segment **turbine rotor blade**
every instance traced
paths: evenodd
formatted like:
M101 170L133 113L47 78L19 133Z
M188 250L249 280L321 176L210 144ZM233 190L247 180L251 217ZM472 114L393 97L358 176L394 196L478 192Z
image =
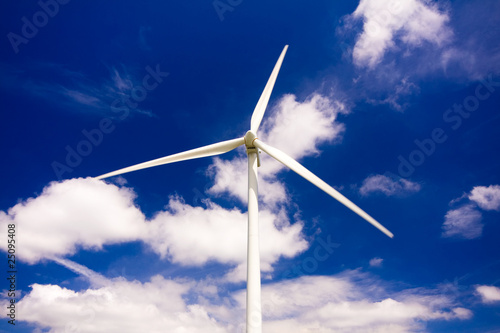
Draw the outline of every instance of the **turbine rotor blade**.
M217 155L228 152L244 144L244 138L239 138L237 139L229 140L194 149L145 162L121 169L95 177L97 179L101 179L143 169L170 163L193 159Z
M282 63L288 47L286 44L280 56L262 93L252 115L251 122L251 130L256 134L259 127L265 112L268 103L277 77Z
M280 150L270 146L257 139L255 139L253 143L258 148L262 150L307 180L334 198L347 207L388 236L392 239L393 234L387 229L352 202L318 177L304 167L292 158Z

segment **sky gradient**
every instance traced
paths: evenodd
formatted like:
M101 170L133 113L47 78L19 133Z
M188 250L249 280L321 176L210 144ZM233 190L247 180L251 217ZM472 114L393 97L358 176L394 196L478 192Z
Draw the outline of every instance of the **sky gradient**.
M244 147L223 155L151 168L100 181L91 178L120 168L194 148L243 136L250 126L252 112L283 47L290 44L259 132L259 139L289 154L388 228L396 236L391 239L295 173L263 153L259 175L263 332L500 332L500 222L500 42L498 1L322 1L313 2L221 0L191 3L43 0L3 4L0 12L2 35L0 62L1 150L0 247L5 254L0 301L0 332L244 332L245 313L247 165ZM16 296L8 296L8 229L14 223L16 232ZM16 327L8 323L7 306L13 297L16 302Z

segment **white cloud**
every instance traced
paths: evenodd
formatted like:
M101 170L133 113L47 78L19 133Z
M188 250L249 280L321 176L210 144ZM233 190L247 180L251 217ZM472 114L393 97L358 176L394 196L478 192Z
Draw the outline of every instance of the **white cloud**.
M369 265L372 267L381 267L383 262L383 260L382 258L374 257L376 258L372 258L369 262Z
M213 178L214 184L208 191L208 193L216 196L227 195L231 195L235 197L243 203L247 203L248 193L248 170L246 157L237 157L231 160L224 160L217 157L213 159L213 163L209 166L208 175ZM281 167L278 162L268 157L265 153L261 153L262 166L258 170L259 184L258 182L260 200L266 207L273 207L277 204L287 202L287 194L284 184L276 180L275 175L268 172L271 165L280 169Z
M123 181L113 185L91 179L74 179L48 185L40 196L21 202L6 213L0 211L0 224L18 223L24 246L24 260L32 264L44 259L62 258L75 253L80 248L99 250L105 245L134 241L142 241L162 257L182 265L203 265L211 261L232 265L234 269L227 275L227 279L233 281L244 281L246 268L246 214L238 209L225 209L206 199L207 208L195 207L183 203L181 198L172 198L164 211L157 212L150 221L146 221L144 215L134 203L135 193L122 185ZM293 95L285 95L278 103L274 111L262 126L261 137L268 143L282 149L295 158L319 153L318 145L338 139L343 131L343 126L335 121L338 113L345 112L343 104L315 94L300 104ZM271 272L273 264L281 257L292 257L305 250L308 245L302 235L302 225L300 221L291 222L286 211L276 205L287 201L285 186L275 178L275 173L283 168L279 163L263 156L263 165L259 170L260 179L259 188L264 204L260 212L262 272ZM237 158L230 161L215 159L209 171L216 181L210 191L215 194L230 193L245 203L247 199L246 158ZM131 83L115 71L115 85L124 89Z
M483 228L482 215L477 206L485 210L491 210L500 211L500 185L491 185L489 186L475 186L469 193L465 193L460 197L455 199L450 202L451 205L465 199L470 199L469 203L457 209L449 210L445 217L445 221L442 227L443 230L442 237L456 237L468 239L474 239L481 236Z
M485 210L493 210L500 211L500 185L491 185L487 187L483 186L475 186L469 195L469 199L477 204L481 208Z
M396 1L374 0L361 0L357 8L350 17L355 20L363 19L363 31L359 36L353 50L353 62L359 66L372 68L380 62L387 51L398 48L398 44L402 44L406 47L417 47L426 42L440 47L452 38L452 33L447 25L449 18L447 14L439 10L436 5L419 0L400 0Z
M480 286L476 286L476 292L481 296L483 304L484 303L490 303L499 302L500 300L500 288L499 288L495 286L479 285Z
M442 226L443 231L442 234L443 237L455 237L469 239L479 238L481 236L483 227L482 220L482 216L481 212L477 211L471 203L456 209L448 211L445 217L445 221Z
M304 157L319 154L319 145L328 142L339 140L344 130L344 125L337 122L338 113L346 113L345 106L339 102L317 94L313 94L303 102L298 102L295 96L289 94L282 97L272 111L269 117L264 120L258 136L266 143L283 151L295 159L300 159ZM243 202L247 201L247 167L246 157L238 157L230 161L226 161L216 158L210 168L209 173L214 179L214 185L209 189L209 193L217 195L222 194L231 194ZM288 199L285 185L276 179L276 173L286 168L280 163L263 153L261 155L262 164L259 170L259 194L262 198L262 203L271 208L280 203L286 203Z
M7 213L0 211L0 224L16 223L19 233L19 240L23 245L23 260L33 264L43 259L74 254L80 248L99 250L106 244L113 244L137 240L144 236L144 217L142 213L134 204L135 193L127 188L122 188L89 178L67 180L63 182L51 182L38 197L21 202L9 209Z
M400 195L410 193L418 192L421 188L420 184L401 178L394 180L384 175L374 175L368 177L364 180L362 186L359 190L360 194L365 196L374 193L379 192L384 194L388 196Z
M89 289L78 292L55 285L45 285L35 284L31 286L31 292L18 302L18 312L23 313L22 320L33 323L40 327L51 327L50 332L56 333L72 331L95 333L131 332L217 332L224 333L234 331L230 325L224 325L211 318L203 306L196 304L187 304L183 297L193 286L193 282L172 281L159 276L153 276L149 282L143 283L135 281L115 280L110 282L108 286L95 289Z
M80 248L95 250L101 250L104 245L136 241L141 241L162 257L182 265L200 266L212 261L239 267L231 276L230 280L237 282L245 280L246 264L246 253L247 215L239 210L223 208L206 199L207 208L190 206L182 202L182 198L171 198L165 210L156 213L150 221L146 221L144 214L134 204L135 194L132 189L102 182L91 178L66 180L49 184L38 197L29 199L14 206L7 213L0 211L0 225L15 223L19 231L19 238L23 246L23 260L33 265L43 259L53 260L81 274L81 268L70 264L62 257L74 254ZM262 268L263 272L271 272L273 264L283 257L292 257L308 248L308 243L303 239L301 221L290 222L285 211L272 212L263 208L259 213L261 234L260 240Z
M238 266L235 272L228 277L231 281L237 282L246 280L246 262L247 214L236 209L228 210L208 201L208 208L193 207L184 203L177 198L171 198L168 211L161 212L152 219L148 230L147 243L152 249L163 257L168 257L171 261L184 265L202 265L213 260L222 263ZM284 212L276 214L264 209L259 212L261 263L262 272L272 272L272 265L281 257L292 257L307 249L308 245L302 235L302 223L297 222L292 225Z
M338 114L347 112L344 105L338 101L334 101L324 96L317 94L310 95L304 102L298 102L295 95L288 94L283 96L276 106L274 112L266 120L263 125L263 131L260 135L266 143L283 151L295 159L299 159L306 156L315 155L319 153L318 145L338 139L339 139L344 130L344 125L336 122Z
M474 82L485 78L491 73L500 73L500 50L496 42L500 34L496 28L500 10L500 4L495 0L478 0L458 2L419 0L363 0L359 5L355 12L345 17L337 32L345 41L342 48L347 57L351 57L355 65L362 68L370 68L369 72L364 72L356 79L359 90L358 95L366 95L369 102L376 104L386 104L395 109L401 111L408 105L404 94L392 93L403 77L410 77L413 82L418 85L421 77L430 74L441 74L442 78L453 81L470 80ZM347 44L362 23L362 29L350 47ZM383 96L373 96L380 91Z
M470 310L457 306L453 296L445 295L438 291L419 288L404 290L398 293L390 293L378 279L357 270L348 271L332 276L303 276L299 278L262 285L263 332L307 332L311 331L328 332L402 332L421 331L423 322L434 320L461 320L468 319L473 315ZM234 295L241 308L245 303L245 294L242 290Z
M217 157L213 159L213 164L209 166L208 174L214 178L214 185L210 188L208 192L215 195L222 194L230 194L236 197L242 202L246 202L248 194L248 186L247 163L246 158L241 157L230 160L224 160ZM266 193L261 190L260 189L259 195ZM263 186L259 178L259 187ZM281 195L277 198L284 198Z
M244 332L245 290L225 293L216 281L170 280L160 276L154 276L148 282L128 281L120 278L111 280L105 285L77 292L57 285L31 285L32 290L18 302L18 310L25 315L20 319L40 327L49 328L55 333L73 330L92 333L101 332L135 332L139 331L158 332ZM460 306L452 293L446 293L439 289L414 288L397 292L376 277L356 270L343 272L333 276L303 276L299 278L264 284L262 288L263 332L307 332L315 329L321 332L341 333L354 332L421 332L426 322L436 320L465 320L471 318L473 312ZM5 301L0 301L0 305L4 307Z

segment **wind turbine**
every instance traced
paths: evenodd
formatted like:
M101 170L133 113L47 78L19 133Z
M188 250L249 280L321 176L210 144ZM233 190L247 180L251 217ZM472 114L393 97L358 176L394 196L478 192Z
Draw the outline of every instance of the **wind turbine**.
M343 204L391 238L393 234L378 222L344 196L285 153L264 143L256 136L265 111L279 71L288 47L286 44L260 97L252 115L250 129L243 137L225 141L149 161L104 174L95 178L101 179L143 169L170 163L222 154L230 151L240 146L245 145L248 158L248 232L247 255L247 287L246 310L246 333L262 333L261 295L260 261L259 240L258 207L258 192L257 167L260 166L259 149L263 151L300 175Z

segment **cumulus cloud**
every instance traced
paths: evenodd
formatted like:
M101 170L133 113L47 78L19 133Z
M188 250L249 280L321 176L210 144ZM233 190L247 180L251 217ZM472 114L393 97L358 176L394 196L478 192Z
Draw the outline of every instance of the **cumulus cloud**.
M229 275L228 279L236 282L246 280L246 261L247 215L237 209L228 210L208 201L208 208L193 207L184 203L177 198L171 198L168 206L169 210L158 214L151 220L147 238L149 246L162 257L168 257L171 261L184 265L192 265L199 266L211 261L238 266L234 273ZM304 239L302 233L302 223L298 222L292 225L284 212L275 214L267 210L260 210L259 215L261 262L261 271L266 272L272 271L272 265L281 257L292 257L307 249L308 243Z
M332 276L303 276L299 278L264 285L262 289L262 306L264 310L264 332L305 332L317 330L324 332L404 332L421 331L423 322L434 320L463 320L471 318L472 314L470 310L459 306L453 296L447 295L441 290L436 290L420 288L403 290L395 293L388 292L387 287L379 279L358 270L348 271ZM244 302L244 294L241 292L235 296L240 304Z
M500 211L500 185L491 185L487 187L483 186L477 186L473 188L468 197L472 201L476 203L479 207L485 210L491 210Z
M94 289L83 290L78 292L56 285L45 285L35 284L31 286L31 290L17 305L20 312L24 314L22 320L44 328L49 327L53 333L73 331L94 333L131 332L217 332L224 333L234 331L232 325L224 325L211 318L203 306L196 304L187 304L183 297L193 286L193 282L187 282L168 280L160 276L153 276L149 282L143 283L136 281L115 280L110 282L108 286Z
M112 185L108 185L103 182L88 178L89 179L73 179L62 182L53 182L48 185L39 196L20 202L6 212L0 211L0 225L14 223L18 226L20 241L23 245L23 260L33 264L43 259L58 257L74 254L79 248L97 250L102 249L103 245L133 241L144 237L144 215L134 204L135 194L131 189Z
M0 211L0 224L16 223L20 227L25 261L33 264L45 259L60 260L80 249L101 250L104 245L135 241L141 241L162 257L179 264L200 266L212 261L233 266L233 270L226 276L229 281L244 281L246 268L246 213L236 209L225 209L209 200L205 200L206 208L186 205L180 197L171 198L164 211L157 212L152 219L147 220L139 208L134 204L135 194L133 190L124 186L126 182L120 181L116 184L109 184L89 178L50 183L39 196L21 202L6 212ZM320 95L314 94L302 102L297 102L295 95L284 95L263 125L260 137L270 144L283 150L295 158L318 154L320 144L338 140L345 127L336 121L338 114L347 112L342 104ZM260 212L262 234L261 243L262 272L271 272L273 264L283 257L292 257L305 250L308 245L302 234L302 221L289 221L288 212L276 205L287 201L285 185L277 180L274 174L284 168L281 164L263 156L263 166L259 168L261 197L264 203ZM213 194L231 193L245 203L247 199L246 162L244 156L230 161L215 159L209 170L215 181L209 192ZM116 87L128 88L131 83L115 72L114 79ZM300 139L296 140L297 133L300 133Z
M238 290L226 294L211 281L171 280L158 275L145 282L128 281L121 278L109 280L107 285L80 291L76 291L56 285L33 284L31 291L18 302L18 310L24 314L22 320L38 327L49 328L54 333L76 330L92 333L97 332L135 332L139 331L158 332L244 332L245 290ZM460 306L453 294L437 289L415 288L396 292L377 277L355 270L329 276L306 276L262 285L263 332L305 332L316 329L322 332L420 332L426 322L438 320L465 320L471 318L473 312ZM0 301L2 307L6 301Z
M372 104L385 104L399 111L405 110L409 95L418 92L418 86L412 86L408 94L396 92L406 86L400 84L401 80L409 77L415 85L419 85L419 78L430 73L438 73L445 79L456 81L470 80L475 81L483 79L491 73L500 73L500 49L496 42L500 34L496 28L500 10L500 4L495 0L478 0L459 2L419 0L360 0L358 7L353 13L344 17L343 24L336 30L344 41L341 45L346 59L350 58L358 68L368 68L370 71L361 71L361 76L355 79L359 88L358 96L370 89L365 98ZM378 91L381 96L374 96Z
M495 286L482 285L478 285L480 286L476 286L476 291L479 295L481 298L483 303L492 303L499 302L500 300L500 288L499 288Z
M453 35L447 24L449 20L448 14L442 11L435 5L419 0L386 1L382 0L361 0L357 8L349 17L353 20L363 20L363 31L358 37L352 53L354 63L358 66L372 68L380 62L387 51L398 48L400 44L407 48L420 46L426 42L438 47L444 45Z
M337 29L337 35L342 39L354 66L358 68L357 77L353 80L354 96L373 105L381 105L402 112L412 104L412 97L419 93L421 79L431 73L456 72L456 61L467 47L458 46L450 22L451 16L446 8L450 5L443 1L411 0L360 0L356 9L350 14L343 17L342 23Z
M81 268L65 261L64 257L76 253L80 248L98 251L105 245L136 241L142 242L163 258L183 265L200 266L212 261L224 264L246 267L246 213L236 209L225 209L206 199L207 208L189 206L177 197L170 199L165 211L157 212L151 220L147 221L139 208L134 205L135 193L132 189L102 182L91 178L66 180L49 184L38 197L21 202L9 209L7 213L0 211L0 225L15 223L18 229L20 241L23 245L23 261L33 264L45 259L53 260L81 274ZM274 263L281 257L293 257L309 247L302 234L302 224L299 220L292 224L284 211L273 212L263 209L260 213L262 270L270 272ZM245 274L239 274L231 280L238 281L244 280Z
M483 226L481 212L477 211L473 204L468 204L457 209L449 210L445 216L445 220L442 226L442 236L447 238L450 237L454 237L468 239L473 239L481 237Z
M151 223L151 243L156 252L177 262L185 264L198 264L218 258L219 262L236 265L226 277L229 281L243 281L246 273L246 248L237 245L246 242L246 216L239 210L225 210L211 202L206 209L192 207L177 200L171 200L169 204L170 210L159 214ZM343 104L320 95L314 94L301 103L293 95L284 95L278 102L263 123L259 135L263 141L284 151L295 159L307 156L319 154L319 145L326 142L332 142L339 139L344 130L344 126L336 121L338 114L347 112ZM280 256L293 257L307 248L307 242L301 237L302 223L291 224L285 211L277 205L287 203L288 197L285 185L276 178L276 173L284 169L283 165L263 153L261 153L262 164L259 170L259 193L262 203L260 212L261 240L261 268L263 272L270 272L272 263L276 262ZM207 191L213 195L231 195L243 203L247 203L247 156L240 156L230 160L215 158L207 173L214 181L214 185ZM210 239L215 240L211 246L206 246Z
M348 112L342 103L318 94L313 94L307 98L304 102L298 102L295 95L288 94L282 97L273 111L263 125L263 133L259 134L265 142L283 151L295 159L299 159L306 156L315 155L319 153L318 145L327 142L331 142L339 139L344 130L344 125L336 121L338 114Z
M318 94L313 94L302 102L297 101L296 96L289 94L283 96L264 121L259 132L259 137L266 143L283 151L295 159L300 159L304 157L319 154L319 145L329 142L333 142L340 139L345 126L337 121L338 114L348 112L343 104ZM243 202L247 201L247 174L246 157L238 157L229 161L216 158L209 169L209 174L214 178L214 185L209 189L209 193L217 195L229 193ZM286 168L280 163L263 153L261 155L262 164L259 170L259 193L262 197L262 203L272 208L277 204L287 202L287 194L285 185L276 179L276 173Z
M240 156L227 161L217 157L213 159L213 163L209 167L207 174L214 179L214 186L209 188L208 193L216 196L227 195L233 196L243 203L247 203L248 193L248 175L247 158ZM259 196L262 203L268 207L274 207L279 203L283 203L287 202L287 192L284 184L280 182L275 178L275 174L269 172L268 169L272 164L274 167L281 168L278 162L268 157L265 153L261 153L262 166L258 169L259 184L258 182L259 192Z
M359 190L361 195L366 196L370 194L379 192L384 194L387 196L391 196L407 194L411 193L418 192L421 188L420 184L401 178L397 179L391 179L390 177L383 175L373 175L368 177L364 180L362 185Z

